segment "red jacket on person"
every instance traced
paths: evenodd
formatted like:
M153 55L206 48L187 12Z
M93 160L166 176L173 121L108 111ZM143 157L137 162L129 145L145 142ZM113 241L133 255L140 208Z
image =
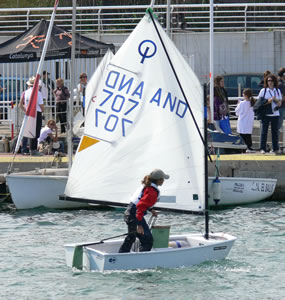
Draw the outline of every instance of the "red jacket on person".
M136 217L139 225L144 215L147 210L153 206L154 206L157 201L158 197L158 190L151 186L144 188L143 195L139 201L136 206Z

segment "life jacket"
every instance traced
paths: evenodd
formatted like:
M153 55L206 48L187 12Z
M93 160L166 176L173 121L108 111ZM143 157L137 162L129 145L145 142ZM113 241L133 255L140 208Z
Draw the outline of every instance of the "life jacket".
M130 202L136 205L137 205L140 200L142 197L144 193L144 191L146 187L142 186L138 188L130 198ZM151 183L151 187L153 187L157 192L157 203L159 200L160 196L160 192L157 186L153 183Z

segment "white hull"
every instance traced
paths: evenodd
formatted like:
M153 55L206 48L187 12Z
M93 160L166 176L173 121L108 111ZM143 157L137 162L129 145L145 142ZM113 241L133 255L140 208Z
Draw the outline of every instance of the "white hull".
M62 209L67 208L88 207L89 205L85 203L69 201L59 200L57 196L64 194L64 192L68 177L68 169L46 169L44 176L41 171L43 170L18 173L13 173L6 176L6 181L8 186L14 203L17 209L28 209L43 206L49 208ZM251 178L229 177L220 177L221 185L221 198L217 205L213 200L213 193L212 188L214 177L209 177L208 181L209 185L209 205L213 207L229 205L237 205L258 202L269 198L274 192L277 180L275 179ZM160 201L160 207L164 206L169 207L168 202L164 204ZM178 208L179 204L174 205Z
M277 179L252 178L230 177L219 177L221 184L221 197L219 202L215 203L213 199L213 181L216 177L209 177L208 181L209 193L209 205L213 207L214 206L236 205L252 203L261 201L266 199L273 195L276 185Z
M155 248L148 252L140 252L118 253L119 248L123 240L109 241L100 244L83 247L83 256L82 262L83 270L90 271L125 270L146 269L150 269L158 267L167 268L172 268L196 265L207 261L220 260L225 258L230 251L236 239L235 237L224 233L211 234L207 241L202 234L196 234L176 235L170 236L169 242L179 241L183 246L180 248ZM65 245L66 262L69 267L73 267L73 258L75 247L84 244L69 244Z
M76 208L89 206L86 203L65 201L59 200L59 195L64 193L65 188L68 176L68 169L43 169L28 172L14 173L6 175L6 182L10 191L13 203L14 203L17 209L29 209L42 206L48 208L62 209L69 208Z

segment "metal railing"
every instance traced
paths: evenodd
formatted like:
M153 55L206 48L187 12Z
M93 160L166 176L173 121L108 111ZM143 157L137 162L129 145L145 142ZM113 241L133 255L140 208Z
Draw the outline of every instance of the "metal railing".
M234 31L243 32L260 31L278 29L285 29L285 5L282 3L244 3L240 4L214 4L214 25L215 31L222 32ZM131 5L129 6L84 6L76 8L76 31L80 33L95 33L99 35L114 33L127 33L133 30L144 14L148 6L144 5ZM155 5L154 10L161 24L166 27L168 11L170 16L170 21L171 31L176 32L190 31L197 32L209 32L209 5L187 4L175 4L170 6L164 5ZM0 35L5 36L16 35L31 27L37 23L42 19L49 19L53 8L34 8L0 9ZM55 23L67 30L71 31L72 7L59 7L58 10Z

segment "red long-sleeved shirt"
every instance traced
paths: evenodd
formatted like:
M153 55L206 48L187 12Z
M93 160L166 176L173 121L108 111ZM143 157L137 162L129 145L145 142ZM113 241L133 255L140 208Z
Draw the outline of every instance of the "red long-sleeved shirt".
M138 223L141 222L145 212L146 212L146 210L153 206L157 201L158 196L158 192L154 187L150 186L144 189L143 195L136 206L137 211L136 212L136 217L138 221Z

